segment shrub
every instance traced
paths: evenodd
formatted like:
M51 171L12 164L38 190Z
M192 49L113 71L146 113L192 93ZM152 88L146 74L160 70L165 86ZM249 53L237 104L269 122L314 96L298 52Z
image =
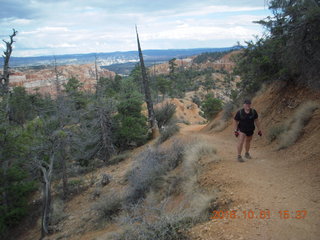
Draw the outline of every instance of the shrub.
M142 115L141 110L142 112L142 100L137 96L132 96L128 98L125 98L119 103L118 108L118 114L114 118L115 122L114 133L115 145L122 149L126 149L141 145L145 143L147 139L147 132L148 130L146 117Z
M211 124L210 130L213 130L215 132L219 132L223 130L227 127L227 122L222 120L223 119L218 119L220 120L215 120L212 125Z
M225 121L229 120L232 116L233 108L234 110L234 105L230 102L225 104L224 103L223 109L223 113L222 120Z
M131 152L130 151L126 151L117 155L112 156L109 160L108 159L107 165L114 165L119 163L127 159L131 156Z
M122 209L123 198L120 195L116 194L109 194L101 197L99 202L95 204L94 208L102 218L108 220L112 220Z
M148 130L146 122L146 118L144 116L138 117L126 116L118 117L121 115L117 115L119 116L115 118L118 123L116 129L115 133L116 137L116 146L117 146L121 149L128 149L134 147L139 146L145 143L147 139L147 132Z
M220 99L214 98L215 97L211 94L207 94L205 97L205 100L202 102L201 107L202 112L203 110L204 116L205 118L210 119L214 118L219 112L222 108L222 102Z
M175 105L170 103L167 103L162 106L163 107L157 108L156 107L154 111L155 113L155 117L158 123L158 126L160 130L164 125L169 125L169 123L174 117L174 115L176 111L176 107Z
M17 165L13 165L15 166L9 167L5 172L4 168L0 168L0 228L0 237L9 228L17 225L28 213L29 208L28 203L28 198L35 189L35 182L29 180L28 172ZM5 201L7 198L7 202Z
M188 147L186 152L184 160L183 165L185 180L183 184L184 193L190 198L190 206L191 206L189 210L191 215L199 220L204 220L208 215L210 210L216 207L216 193L211 191L209 194L199 193L198 177L201 171L201 166L198 161L205 156L211 160L216 162L220 160L216 154L216 150L214 149L212 145L207 143L206 139L196 139L196 143Z
M192 102L195 103L199 108L201 104L201 99L196 95L195 94L192 98Z
M190 145L187 149L185 153L185 157L184 166L187 171L193 171L197 172L198 171L197 168L198 162L203 156L214 155L216 154L216 149L210 144L200 139L194 144Z
M74 194L78 194L86 190L88 187L85 183L83 179L72 179L74 180L69 180L68 185L68 191L71 195ZM61 190L62 192L62 186L60 186Z
M136 161L136 165L127 176L129 182L129 186L127 196L127 203L135 203L139 201L139 199L144 198L151 188L155 188L161 184L163 180L163 176L169 171L175 168L179 165L182 160L184 150L184 146L178 141L174 141L170 149L163 150L159 148L149 148L137 156L134 161Z
M179 132L180 127L177 124L173 123L172 124L165 126L162 127L162 129L160 129L160 136L158 140L158 143L161 143L165 141L174 135Z
M319 108L319 105L315 102L306 102L306 103L299 106L290 119L285 125L285 131L281 134L280 139L280 143L278 149L278 150L286 148L290 146L295 143L295 142L301 134L302 131L304 127L310 119L311 118L314 111Z
M216 194L213 190L208 193L200 193L199 185L197 183L197 179L200 168L199 160L205 156L209 157L210 161L217 160L214 150L211 145L206 143L206 139L198 138L188 146L187 151L183 150L186 148L179 140L173 141L171 149L150 148L143 152L138 158L139 161L130 175L130 184L134 183L130 193L137 193L139 190L141 195L136 195L136 197L145 196L150 189L147 200L139 202L139 198L125 204L126 209L118 219L124 227L122 232L113 234L109 239L144 240L159 239L178 240L189 239L185 231L195 224L209 219L209 215L218 208ZM185 201L182 201L178 207L169 213L165 210L166 198L172 194L181 194L182 192L185 196ZM184 174L183 176L176 175L176 171L171 174L166 174L171 170L177 167L184 159L182 170Z
M126 229L122 233L118 234L114 234L110 239L127 240L149 240L153 239L162 240L187 240L190 238L186 235L185 231L190 228L193 224L193 219L189 216L183 211L175 212L168 214L163 209L151 207L146 208L138 207L133 207L134 209L130 209L127 216L121 219L122 223L127 225Z
M206 194L204 193L200 193L198 192L191 197L190 206L190 208L186 210L188 211L190 216L192 216L194 220L198 222L207 221L212 213L213 211L218 209L217 199L217 193L215 192L211 192ZM195 187L196 186L192 187L195 188Z
M285 130L285 126L283 125L274 125L276 126L272 126L269 131L267 137L270 143L271 142L272 142L278 138Z

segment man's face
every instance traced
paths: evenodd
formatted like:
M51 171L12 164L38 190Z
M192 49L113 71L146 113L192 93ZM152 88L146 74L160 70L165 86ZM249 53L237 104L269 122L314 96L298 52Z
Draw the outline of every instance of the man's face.
M249 110L251 106L251 104L245 104L243 105L245 110Z

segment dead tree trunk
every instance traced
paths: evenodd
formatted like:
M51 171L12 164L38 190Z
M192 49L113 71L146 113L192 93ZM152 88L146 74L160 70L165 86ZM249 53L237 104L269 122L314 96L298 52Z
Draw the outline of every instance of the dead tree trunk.
M98 69L97 62L97 58L98 58L96 54L95 55L95 73L96 85L98 82L99 78Z
M105 148L104 155L104 161L107 162L107 161L115 151L114 144L113 146L111 135L111 125L112 125L110 117L111 114L100 108L99 111L99 121L101 130L102 146L104 150Z
M10 96L9 91L9 77L10 73L9 68L9 63L12 51L12 46L15 41L12 39L16 36L17 32L14 28L13 30L13 34L11 35L10 36L10 41L8 42L4 40L3 41L6 45L6 51L4 51L4 54L3 59L4 57L3 74L1 75L0 84L0 94L4 96L5 107L6 117L7 120L10 121L10 107L9 100Z
M13 33L10 37L10 41L8 42L4 40L2 41L6 43L6 51L4 51L4 57L3 55L4 60L3 71L2 75L0 75L0 96L2 95L3 96L3 100L5 104L5 113L6 119L5 117L6 124L8 124L10 120L10 107L9 80L9 63L12 51L12 46L14 42L13 38L16 36L17 32L14 28ZM3 180L3 185L5 190L3 191L2 196L4 204L4 208L6 212L9 204L9 200L7 194L8 185L7 176L7 171L9 168L10 163L8 159L7 159L5 160L4 160L0 167L3 169L3 175L5 176ZM8 136L8 127L7 129L6 127L4 136ZM5 143L5 139L3 143Z
M142 52L141 48L138 34L137 27L136 28L137 40L139 55L140 62L142 75L142 79L144 90L145 96L145 100L147 105L148 113L148 117L151 129L152 129L152 135L154 139L157 135L158 135L159 131L155 117L154 109L153 108L153 104L151 96L147 74L145 66Z
M50 160L49 164L48 164L44 162L39 162L39 167L42 173L43 181L43 209L42 213L41 230L41 239L45 237L49 232L49 222L50 218L51 200L51 182L53 169L53 165L55 157L54 153L50 156Z
M13 39L16 35L18 32L14 29L13 28L13 33L14 34L10 35L10 41L6 42L8 41L3 40L3 41L6 45L6 51L4 51L4 54L3 59L4 57L3 73L1 77L1 87L4 94L5 96L9 91L9 73L10 75L9 68L9 63L12 51L12 46L15 41Z
M62 74L62 72L58 70L57 61L55 55L54 58L54 67L55 79L55 83L57 98L61 93L61 86L59 78Z

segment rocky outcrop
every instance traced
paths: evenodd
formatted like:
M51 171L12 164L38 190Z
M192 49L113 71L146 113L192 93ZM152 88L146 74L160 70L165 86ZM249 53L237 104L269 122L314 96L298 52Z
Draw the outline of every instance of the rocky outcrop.
M242 51L234 51L227 54L218 60L212 61L209 60L203 63L198 64L193 62L193 60L196 56L191 57L183 59L177 59L175 60L176 68L181 70L182 69L189 69L191 68L197 70L211 69L220 70L222 69L228 72L230 72L234 69L235 65L235 63L231 57L238 54ZM170 68L169 69L169 64L170 63L167 62L160 64L150 67L149 70L152 74L157 74L155 75L164 74L169 74Z
M39 92L41 94L49 94L55 96L57 92L56 82L57 71L60 86L63 90L63 84L67 83L68 79L74 77L78 79L83 85L83 91L94 91L96 83L95 70L94 64L87 64L83 65L70 65L58 66L56 72L54 67L47 67L43 69L33 69L29 68L23 69L12 69L10 77L10 87L21 86L25 87L27 91L31 93L35 92ZM115 73L108 70L99 68L98 71L99 77L115 78Z

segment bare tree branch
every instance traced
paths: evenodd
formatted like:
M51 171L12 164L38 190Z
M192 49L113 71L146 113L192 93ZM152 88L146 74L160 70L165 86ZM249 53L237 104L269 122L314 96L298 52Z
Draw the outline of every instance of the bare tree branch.
M9 67L9 63L12 51L12 46L15 41L14 42L14 37L17 35L18 31L17 32L14 28L13 31L12 35L10 35L10 41L7 41L3 40L3 41L6 45L6 51L4 51L4 56L3 54L4 62L3 69L3 73L0 80L0 85L4 94L7 94L9 90L9 74L10 76Z

